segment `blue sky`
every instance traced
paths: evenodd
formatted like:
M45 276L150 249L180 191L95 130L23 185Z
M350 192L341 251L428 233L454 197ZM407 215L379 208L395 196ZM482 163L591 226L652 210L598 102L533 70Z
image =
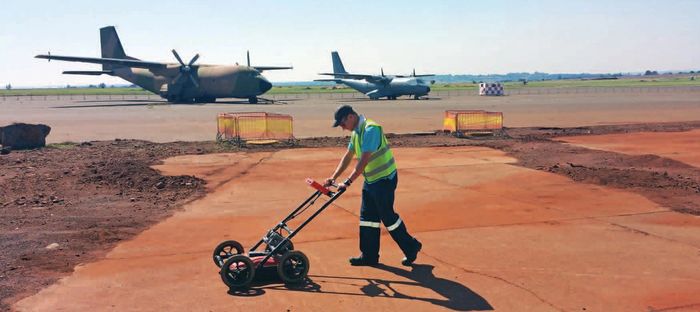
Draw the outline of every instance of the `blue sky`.
M0 11L0 85L35 86L98 83L124 83L121 79L106 76L94 77L60 75L62 70L97 70L99 65L37 60L34 55L50 51L54 54L99 57L99 28L108 25L116 26L127 54L145 60L175 62L169 49L175 48L186 60L200 52L199 63L211 64L245 63L245 51L250 50L253 65L293 65L295 70L264 73L272 81L300 81L318 78L317 73L331 70L330 51L339 50L348 71L377 74L382 66L386 73L407 74L415 67L418 73L457 74L475 74L521 72L637 72L647 70L700 70L700 1L315 1L140 1L122 0L114 2L94 1L7 1Z

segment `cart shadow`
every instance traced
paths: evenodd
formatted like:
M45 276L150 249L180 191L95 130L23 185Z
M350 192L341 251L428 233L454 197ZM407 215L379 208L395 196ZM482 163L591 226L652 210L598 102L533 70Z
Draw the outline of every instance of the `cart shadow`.
M266 293L266 290L285 290L300 291L315 292L320 290L320 285L316 284L310 278L305 278L302 282L295 284L285 284L277 278L264 278L262 279L257 279L250 284L248 288L236 289L231 288L227 293L232 296L247 297L253 297L262 295Z
M434 265L413 265L411 271L404 269L380 264L373 267L391 273L412 281L339 276L311 275L301 283L294 285L284 285L278 281L256 282L250 288L243 290L232 290L228 293L233 296L259 296L265 294L266 290L281 290L310 292L322 294L332 294L350 296L378 297L409 300L423 301L457 311L479 311L494 310L485 298L458 282L435 276L433 273ZM414 296L402 293L395 288L396 285L424 287L431 290L440 295L440 299ZM355 292L327 291L323 290L321 284L340 284L358 287L361 293Z

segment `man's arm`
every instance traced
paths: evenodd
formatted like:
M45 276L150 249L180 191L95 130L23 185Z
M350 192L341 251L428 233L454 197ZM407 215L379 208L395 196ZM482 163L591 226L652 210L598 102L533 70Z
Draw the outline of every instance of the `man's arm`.
M352 172L349 177L351 183L355 181L359 176L359 175L363 173L365 168L369 162L373 152L363 152L355 168Z
M361 147L362 153L360 156L356 166L348 178L349 180L345 180L347 183L342 183L339 187L347 187L353 182L363 173L365 168L370 161L372 154L377 151L380 145L382 135L381 130L374 127L370 127L372 128L366 130L363 135L362 145Z
M340 161L336 169L333 174L330 178L326 179L326 183L325 181L326 186L331 185L338 176L344 172L351 162L354 155L354 151L351 149L347 149L346 152L343 157Z

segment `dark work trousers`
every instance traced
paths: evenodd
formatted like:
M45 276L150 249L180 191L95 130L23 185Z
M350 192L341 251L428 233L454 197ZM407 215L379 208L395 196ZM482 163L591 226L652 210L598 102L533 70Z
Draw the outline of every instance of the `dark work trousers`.
M385 225L391 236L405 254L409 254L415 246L414 239L408 232L406 226L399 216L394 210L395 191L398 183L398 173L391 179L385 179L379 180L371 184L364 182L362 193L362 204L360 214L360 248L363 258L370 259L378 259L379 255L380 241L380 221Z

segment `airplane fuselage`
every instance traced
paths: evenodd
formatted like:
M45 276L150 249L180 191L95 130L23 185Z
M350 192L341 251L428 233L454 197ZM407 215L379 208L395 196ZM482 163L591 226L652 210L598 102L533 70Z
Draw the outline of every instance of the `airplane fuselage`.
M407 95L412 95L418 97L427 95L430 91L430 87L421 79L410 77L412 78L394 78L387 83L379 83L367 82L362 80L348 79L339 79L340 83L344 84L358 91L363 93L372 99L378 99L383 97L392 98Z
M200 65L193 68L193 73L199 84L198 88L187 84L181 91L177 92L181 97L209 99L220 98L250 98L263 94L272 87L271 83L255 69L247 66ZM173 79L179 74L180 66L175 63L165 69L157 70L124 67L112 69L113 75L124 79L149 91L160 95L165 98L174 92L167 92L178 86L172 86Z

